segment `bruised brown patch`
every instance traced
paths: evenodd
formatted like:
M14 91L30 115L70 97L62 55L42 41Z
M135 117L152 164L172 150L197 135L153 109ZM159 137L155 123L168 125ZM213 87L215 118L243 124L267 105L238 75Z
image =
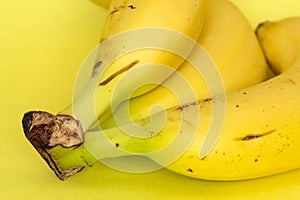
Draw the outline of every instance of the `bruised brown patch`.
M49 166L55 173L60 180L65 180L69 176L83 169L83 166L72 167L64 170L60 168L54 157L53 157L49 151L52 148L58 145L68 148L76 146L83 144L84 140L83 132L79 122L71 116L65 115L53 115L47 112L41 111L31 111L24 114L22 121L23 130L27 139L29 140L34 147L48 164Z
M129 70L130 69L140 61L138 60L136 60L132 62L118 71L114 73L106 79L100 83L99 82L99 86L104 86L114 79L114 78L123 73Z

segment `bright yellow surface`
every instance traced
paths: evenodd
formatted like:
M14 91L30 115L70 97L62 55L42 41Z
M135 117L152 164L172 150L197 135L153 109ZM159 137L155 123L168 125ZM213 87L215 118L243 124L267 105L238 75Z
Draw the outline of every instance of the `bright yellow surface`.
M166 170L145 174L127 174L115 171L99 164L74 176L63 182L59 181L25 138L21 128L21 119L24 112L29 110L36 109L48 110L54 113L60 110L71 101L73 83L78 69L89 52L98 42L105 13L101 8L87 0L1 0L0 5L0 88L2 92L0 106L0 153L1 157L0 174L0 192L2 199L84 199L88 200L93 199L255 199L300 199L300 170L266 178L239 182L214 182L198 180L175 174ZM275 19L300 14L300 0L234 0L250 20L253 26L262 21Z

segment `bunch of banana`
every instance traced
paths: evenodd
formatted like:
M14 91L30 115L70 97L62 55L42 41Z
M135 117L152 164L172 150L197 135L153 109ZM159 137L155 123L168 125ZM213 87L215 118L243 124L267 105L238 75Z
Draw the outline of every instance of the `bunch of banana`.
M229 91L255 84L265 79L267 66L254 34L245 18L242 14L233 4L228 1L209 0L206 3L205 25L197 42L202 45L211 58L215 61L226 90ZM82 146L75 149L66 147L77 146L83 143L85 138L86 145L88 133L84 137L80 122L75 120L69 115L62 114L55 116L45 112L30 112L24 115L23 124L25 133L27 137L60 178L64 179L68 176L80 170L88 163L92 163L96 160L98 156L92 155ZM137 121L145 121L149 115L145 113L155 104L160 104L166 109L173 107L177 107L178 103L175 96L162 86L158 86L151 92L130 100L131 106L136 109L130 115ZM189 83L189 87L196 93L196 99L209 98L210 95L205 84L204 80L194 67L189 62L185 61L176 72L178 72ZM85 89L74 102L84 113L87 104L84 93L93 91ZM173 74L167 81L165 85L170 85L178 83L178 76ZM110 123L111 119L100 125L109 129L115 125ZM123 103L116 113L116 117L124 107ZM98 94L104 93L102 90L98 93L98 87L96 93ZM243 78L240 74L244 74L248 78ZM53 137L49 140L49 131ZM83 153L85 159L81 159L81 153ZM102 155L109 150L104 150ZM163 144L163 141L159 141L158 143ZM112 10L116 9L115 4ZM65 110L60 113L67 113ZM107 131L114 131L114 128ZM225 29L224 26L226 26L231 25ZM196 53L192 52L191 56ZM239 37L235 37L237 33ZM74 163L79 162L75 166Z
M290 63L290 66L280 67L284 72L262 83L242 89L227 93L226 108L226 116L220 138L209 154L203 157L199 156L199 151L207 135L207 131L212 115L211 106L224 100L216 98L208 100L199 100L197 103L193 102L180 107L174 107L167 110L167 121L158 134L153 134L147 139L131 137L123 133L119 127L96 132L86 132L89 144L85 145L98 159L111 156L119 156L117 151L106 151L108 145L104 141L108 138L114 148L122 149L128 152L139 153L147 156L171 170L184 175L203 179L216 180L238 180L262 177L292 170L300 167L300 161L297 156L300 146L299 123L300 113L298 112L300 104L299 90L300 70L300 52L294 53L293 48L300 48L300 18L295 17L276 22L268 22L259 26L256 32L269 61L277 68L285 63ZM73 151L69 154L62 155L61 165L66 166L72 162L71 166L81 163L74 160L76 156L83 156L85 160L93 163L93 159L82 146L77 152ZM184 139L192 133L196 128L196 134L191 143L183 152L180 146L169 144L177 137ZM178 131L182 122L182 113L186 111L191 117L196 115L197 106L202 114L199 123L194 123L192 118L184 118L185 127L183 132ZM177 153L182 152L179 158L170 163L165 163L168 157L174 157L173 152ZM286 45L291 44L291 51L283 50L275 51ZM151 117L160 119L161 115L156 114ZM149 135L149 129L145 129L144 134ZM143 125L144 120L140 120L138 125ZM170 146L170 151L163 152ZM288 37L281 37L283 33Z

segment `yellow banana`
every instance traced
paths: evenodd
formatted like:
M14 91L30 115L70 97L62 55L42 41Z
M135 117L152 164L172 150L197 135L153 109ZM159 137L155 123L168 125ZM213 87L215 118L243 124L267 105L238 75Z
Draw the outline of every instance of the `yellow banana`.
M204 20L204 0L188 0L187 2L166 0L141 1L135 0L112 0L108 11L108 15L103 30L101 41L91 79L88 82L85 87L67 108L63 109L60 113L70 115L79 120L84 130L88 130L95 121L104 114L111 109L111 101L119 103L127 98L125 94L129 93L134 87L140 87L135 95L142 94L154 88L156 85L149 85L141 87L140 83L145 80L150 80L159 83L165 80L172 72L161 73L156 67L157 64L168 66L176 70L192 50L194 45L192 42L187 45L186 40L191 41L198 38L201 31ZM120 85L118 81L131 71L131 79L124 84ZM114 92L117 86L120 92Z
M220 139L210 154L200 159L198 153L200 147L205 136L205 131L198 130L198 134L190 148L185 153L182 157L168 167L169 169L185 175L200 178L214 180L237 180L261 177L275 174L295 169L300 167L300 160L298 156L300 144L300 117L300 98L299 94L300 66L300 18L295 17L276 22L266 23L260 26L257 31L259 41L263 41L263 47L265 51L279 52L275 54L266 54L269 60L276 59L276 65L282 66L283 73L263 83L244 89L233 92L227 94L226 115L223 128ZM281 37L283 32L287 33L288 37ZM207 120L205 114L200 122ZM206 112L206 108L200 108L202 112ZM296 53L294 49L298 49Z
M263 36L258 38L260 43L263 48L264 53L266 56L271 67L275 74L279 74L286 70L295 60L299 52L299 46L295 45L293 40L286 40L285 38L291 38L299 36L297 31L287 31L284 29L291 29L287 26L294 26L294 24L288 21L294 21L293 18L285 20L285 26L280 25L282 23L276 24L265 22L259 25L257 29L257 34ZM275 30L278 34L263 34L265 29L277 29ZM286 56L280 56L284 54ZM280 46L280 48L277 47Z
M227 92L253 85L266 79L266 74L268 67L254 32L245 17L235 5L226 0L206 0L206 6L205 23L199 38L198 42L207 52L216 65L225 88ZM118 108L115 113L124 121L118 123L129 123L130 120L136 121L144 118L148 116L150 108L154 105L159 105L166 109L179 104L176 94L176 92L187 90L183 85L179 84L178 74L174 74L160 86L145 94L134 98L127 102L123 102ZM177 72L190 84L188 86L194 91L197 99L209 98L212 94L210 94L205 81L201 75L190 62L186 61L180 66ZM113 115L109 119L102 123L100 118L101 127L104 129L116 126L114 120ZM170 91L166 86L175 86L177 90ZM130 117L126 113L128 102L129 106ZM185 97L189 101L193 101ZM208 66L201 66L207 68Z
M173 171L191 177L213 180L241 180L261 177L289 171L300 167L300 160L298 155L300 146L300 98L298 94L300 90L300 52L296 55L290 57L289 53L293 52L286 51L282 54L278 54L278 60L285 60L287 55L291 59L289 67L285 67L286 71L275 77L259 84L227 93L226 96L220 95L168 109L163 113L157 113L151 116L151 120L165 121L161 130L155 132L157 127L149 125L149 117L136 122L142 128L138 133L123 131L126 126L85 133L85 141L76 148L65 148L59 145L68 140L81 140L76 137L83 134L69 135L62 133L59 129L46 132L44 127L48 124L60 124L57 116L49 117L53 121L45 122L35 113L29 113L24 116L23 122L24 132L37 147L46 149L51 158L50 166L62 180L80 170L84 167L92 165L98 159L134 154L146 156ZM300 17L261 25L257 31L260 41L280 34L280 30L291 32L290 37L280 38L300 49ZM271 45L281 49L282 41L273 40ZM221 125L224 118L224 124L219 129L211 129L218 132L207 132L212 128ZM62 138L54 147L50 147L51 142L58 140ZM226 109L214 110L214 105L221 109L224 105ZM205 154L200 155L203 148L207 148ZM67 137L56 137L60 134ZM225 118L221 117L224 110ZM218 139L215 145L214 139ZM209 142L207 138L213 139Z
M134 95L140 95L156 87L155 85L148 85L141 87L141 82L148 80L159 83L165 80L172 72L162 73L155 65L165 65L176 70L190 53L195 45L194 39L199 37L204 22L205 0L191 0L185 1L175 0L153 0L149 1L127 0L112 0L108 10L108 15L103 30L101 41L92 75L84 88L68 107L62 110L54 119L52 114L41 112L29 112L34 116L38 116L40 122L51 122L54 127L47 127L47 130L59 128L65 129L56 136L58 139L62 134L67 133L69 129L76 135L76 139L63 144L64 147L68 147L73 146L82 142L84 138L81 136L82 132L88 130L95 121L104 114L111 109L111 102L121 102L131 90L140 87ZM37 142L33 142L40 153L49 162L51 162L51 158L47 152L43 150L45 145L55 146L56 141L52 141L51 144L37 145ZM131 77L125 84L119 85L118 81L127 74L130 73ZM36 130L38 134L42 134L40 130ZM59 123L58 127L53 124ZM114 91L118 87L118 92Z

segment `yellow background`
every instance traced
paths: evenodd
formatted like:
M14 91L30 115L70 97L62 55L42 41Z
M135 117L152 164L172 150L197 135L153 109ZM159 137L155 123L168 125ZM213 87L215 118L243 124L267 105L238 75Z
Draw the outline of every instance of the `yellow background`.
M63 182L59 181L25 138L21 126L21 120L24 112L35 109L56 112L68 105L72 98L72 89L77 71L85 58L97 43L101 33L101 28L105 15L105 11L88 0L0 0L0 88L1 92L0 109L0 194L2 199L116 199L254 199L300 199L300 169L291 172L266 178L237 182L217 182L198 180L175 174L166 170L145 174L127 174L113 170L99 164L74 176ZM243 10L254 28L260 22L300 14L300 0L234 0L237 6Z

